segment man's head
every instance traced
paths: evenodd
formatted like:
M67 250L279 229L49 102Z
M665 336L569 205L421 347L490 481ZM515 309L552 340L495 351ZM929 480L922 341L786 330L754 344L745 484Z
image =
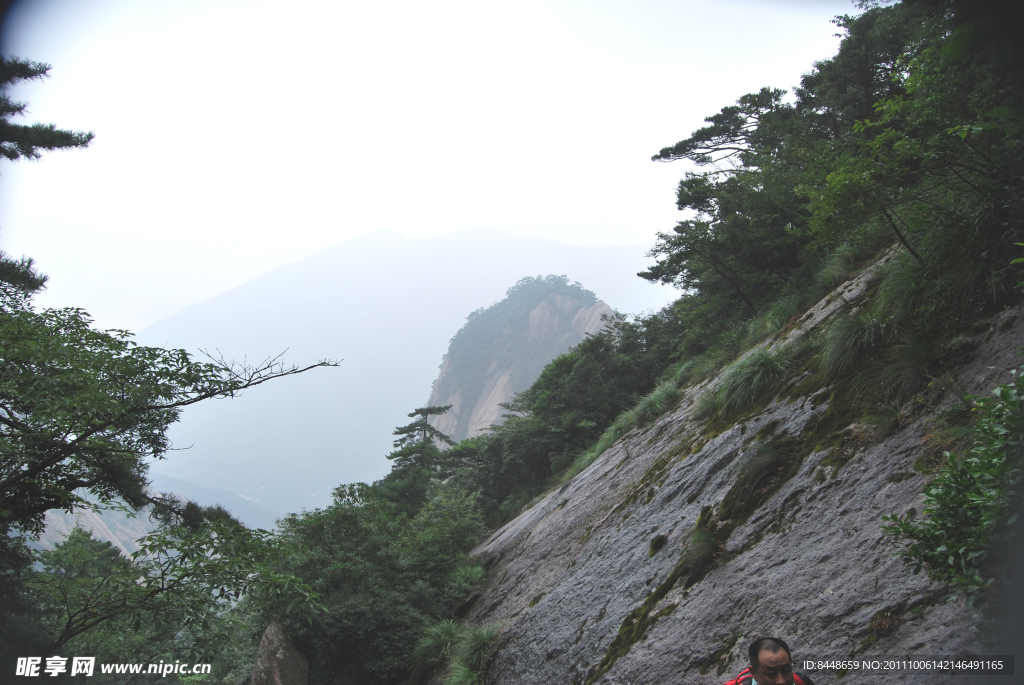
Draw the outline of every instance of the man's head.
M794 685L794 680L790 649L787 644L779 638L760 638L750 645L748 652L751 670L758 685Z

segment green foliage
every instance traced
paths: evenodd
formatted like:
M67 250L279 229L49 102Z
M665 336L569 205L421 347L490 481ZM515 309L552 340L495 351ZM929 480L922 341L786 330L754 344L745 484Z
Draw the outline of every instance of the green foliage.
M661 384L653 391L642 399L632 412L637 425L642 426L651 422L675 406L681 396L680 388L673 378L666 382Z
M764 313L751 319L746 325L748 335L744 342L748 345L752 345L782 330L792 321L802 313L799 295L791 294L770 305Z
M136 510L151 501L145 491L148 460L163 458L169 446L165 431L178 417L182 407L213 397L229 397L268 380L335 363L325 361L303 369L285 367L273 358L256 367L240 366L217 360L210 363L195 362L185 351L137 346L126 331L97 331L81 309L48 309L38 313L32 308L29 294L0 282L0 407L5 417L0 423L0 533L39 534L46 510L58 508L71 511L122 502Z
M301 614L316 602L305 584L269 568L277 549L269 533L244 529L218 508L206 509L149 493L146 476L151 459L162 459L169 447L166 432L183 407L214 397L229 397L268 380L335 363L324 361L303 369L283 366L276 357L256 366L237 365L218 359L197 363L184 351L137 346L126 331L93 330L89 317L82 309L34 309L30 301L37 284L0 277L0 488L0 593L0 623L21 626L17 633L0 634L4 657L18 645L45 652L80 643L99 653L115 653L114 645L152 654L158 649L195 654L215 644L225 623L221 615L243 595L265 595ZM46 511L57 508L69 512L115 508L138 511L146 507L162 524L139 543L140 551L130 559L116 558L78 532L59 549L39 554L40 568L32 572L25 542L42 532ZM20 267L34 275L30 260L23 260Z
M724 373L717 391L715 408L727 415L736 415L753 405L770 391L777 388L785 378L793 356L792 351L787 345L774 348L763 348L755 350L728 368Z
M463 624L451 619L443 619L426 625L415 649L416 665L414 669L414 680L425 681L433 672L447 665L448 671L444 679L446 685L458 685L466 683L483 683L486 669L493 655L495 642L501 630L500 624L476 627Z
M885 533L896 539L912 543L898 553L918 572L925 567L931 576L970 593L985 587L991 580L985 564L994 534L998 527L1015 523L1009 516L1010 505L1019 498L1021 444L1024 433L1024 376L1015 373L1013 381L993 389L994 398L972 398L979 417L972 430L976 442L968 453L959 457L946 453L948 460L925 489L925 519L918 520L912 514L883 516L891 524L883 526Z
M855 246L847 242L837 246L823 262L817 273L817 281L826 287L833 288L848 280L852 277L860 259L858 252Z
M416 418L414 422L395 429L393 435L398 436L393 445L397 450L388 455L388 459L393 460L397 469L401 470L413 466L429 469L434 468L440 451L437 443L450 446L455 444L454 440L428 423L429 417L442 415L452 408L450 404L446 406L430 406L417 409L407 415L411 418Z
M42 150L52 150L87 147L93 138L93 133L75 132L56 128L53 124L36 124L29 126L15 124L10 121L11 117L25 115L28 103L12 101L5 92L19 82L45 79L52 67L45 63L23 60L13 57L5 57L0 62L0 156L10 160L39 158Z
M456 659L450 665L450 669L448 674L444 680L444 685L482 685L484 681L480 674L471 667L460 660Z
M649 421L675 401L673 388L654 392L657 376L672 351L663 341L671 338L665 330L673 325L667 314L634 321L614 320L613 330L589 337L568 352L551 361L533 385L505 405L504 421L487 436L466 440L444 454L441 472L467 491L479 491L489 525L496 525L519 509L567 470L573 472L594 453L586 448L598 443L606 446L637 424L635 416L626 418L621 415L643 396L649 396L646 416Z
M691 416L697 419L704 419L708 418L718 409L719 405L718 394L710 390L706 390L700 393L694 401L691 411Z
M0 250L0 281L26 293L32 293L43 289L48 279L46 275L38 272L35 268L33 259L26 257L15 259Z
M883 348L887 341L887 337L892 337L891 325L887 326L887 320L869 310L862 308L855 313L839 318L831 324L825 334L819 359L822 370L831 378L851 371L857 362Z
M458 660L479 674L482 674L491 658L495 641L500 633L501 627L498 623L489 625L477 627L471 626L465 629L459 639L457 656Z
M298 615L317 610L316 596L307 585L292 576L275 571L269 565L280 552L276 540L270 533L246 529L217 508L204 508L191 504L185 517L173 512L157 530L138 541L140 549L128 559L109 543L94 540L90 533L76 528L55 549L38 552L40 568L29 576L27 583L40 605L49 642L41 651L48 653L62 650L70 643L116 657L116 646L133 646L153 655L152 647L175 650L181 657L206 654L226 634L225 613L229 606L246 595L284 606Z
M331 507L292 515L282 520L282 548L290 551L278 559L278 571L299 576L319 595L323 610L307 618L278 604L254 601L249 609L263 617L264 623L282 615L294 642L310 656L312 683L397 682L405 678L413 665L425 673L433 668L434 656L417 648L423 627L450 615L464 597L467 587L458 576L458 569L465 567L464 552L475 544L484 530L480 508L475 497L448 484L432 483L426 501L411 518L390 499L380 495L378 485L357 484L338 487ZM433 638L435 647L443 628Z
M440 619L425 628L413 651L413 657L415 661L414 672L418 674L421 678L447 663L451 660L455 653L455 649L463 629L458 621L451 619Z
M473 564L459 567L455 573L456 578L458 582L470 588L483 585L486 580L486 570L481 566Z

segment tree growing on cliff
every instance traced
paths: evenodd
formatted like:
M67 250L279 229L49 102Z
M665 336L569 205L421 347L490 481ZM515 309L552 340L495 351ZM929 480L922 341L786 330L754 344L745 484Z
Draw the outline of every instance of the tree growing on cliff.
M440 453L439 444L455 445L453 438L430 425L428 421L431 416L439 416L450 410L452 405L430 406L419 408L407 415L415 419L412 423L396 428L392 435L398 436L393 445L397 450L388 455L388 459L394 461L396 468L401 469L411 466L433 469Z
M429 417L443 415L451 406L430 406L419 408L407 415L415 419L412 423L396 428L392 435L398 436L394 443L395 451L388 455L388 459L393 461L392 470L382 479L374 483L373 487L378 497L388 500L401 512L413 517L427 501L432 484L438 476L442 452L439 445L455 445L454 440L428 423Z

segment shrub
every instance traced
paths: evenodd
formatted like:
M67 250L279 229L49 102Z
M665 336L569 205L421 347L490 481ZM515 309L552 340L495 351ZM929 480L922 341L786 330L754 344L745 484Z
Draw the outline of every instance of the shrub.
M1013 522L1007 518L1009 505L1019 497L1021 445L1024 432L1024 375L1014 374L1014 380L993 390L996 399L974 398L975 410L981 415L973 429L975 445L966 455L958 457L945 453L949 461L925 488L925 520L916 520L912 514L882 516L891 524L882 526L885 533L899 540L908 540L912 544L896 553L913 565L915 573L926 567L931 576L970 593L986 586L989 582L984 566L993 533L1000 524Z

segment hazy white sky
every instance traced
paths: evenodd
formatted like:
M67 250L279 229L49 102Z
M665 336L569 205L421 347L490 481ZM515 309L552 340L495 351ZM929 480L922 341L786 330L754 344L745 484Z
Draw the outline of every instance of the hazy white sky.
M101 326L137 329L311 252L373 229L392 228L409 237L443 234L469 226L488 226L585 245L653 243L656 233L675 224L674 188L684 169L649 161L652 154L686 136L719 108L764 85L791 88L815 60L833 55L838 43L831 17L856 10L848 0L707 1L685 0L348 1L124 0L28 0L15 7L4 26L3 53L52 63L52 78L12 92L31 106L25 123L40 121L97 133L90 149L47 154L40 162L0 163L0 249L32 256L52 279L40 305L85 307ZM381 278L400 278L381 263Z

